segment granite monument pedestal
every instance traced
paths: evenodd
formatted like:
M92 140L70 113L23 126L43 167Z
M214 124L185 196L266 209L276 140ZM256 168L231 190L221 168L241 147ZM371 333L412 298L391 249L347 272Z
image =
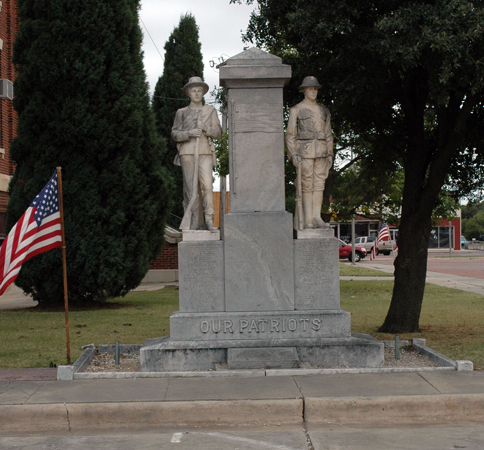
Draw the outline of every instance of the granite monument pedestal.
M228 59L220 68L221 84L227 88L229 111L229 156L231 183L231 212L225 216L223 241L218 233L188 231L183 233L183 242L179 244L180 309L170 317L170 337L147 340L140 352L141 371L170 371L213 370L220 365L235 369L274 368L290 368L310 365L320 367L380 367L383 363L383 344L368 336L351 334L351 315L340 308L338 244L330 227L298 231L297 239L293 239L293 216L285 211L284 178L283 108L282 89L290 78L291 69L279 58L254 48Z

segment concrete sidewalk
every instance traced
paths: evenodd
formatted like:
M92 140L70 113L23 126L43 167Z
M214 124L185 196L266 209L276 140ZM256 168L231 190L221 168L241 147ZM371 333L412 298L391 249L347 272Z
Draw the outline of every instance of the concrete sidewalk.
M4 310L19 309L28 308L36 306L38 302L33 300L32 298L24 293L23 290L18 287L14 284L11 284L0 298L0 310Z
M322 427L337 425L374 426L424 424L481 423L484 419L484 372L441 372L378 374L350 374L262 377L178 378L125 380L29 381L0 381L0 432L3 436L28 431L33 432L129 429L140 429L180 427L250 427L254 428L303 426Z

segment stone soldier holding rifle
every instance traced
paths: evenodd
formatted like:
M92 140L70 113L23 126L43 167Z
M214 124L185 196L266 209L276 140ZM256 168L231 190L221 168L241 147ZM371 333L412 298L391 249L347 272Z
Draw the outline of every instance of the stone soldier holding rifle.
M330 226L321 219L321 211L324 187L333 161L333 140L331 128L330 113L327 107L318 104L316 100L318 91L321 86L316 78L312 76L307 76L299 88L304 94L304 100L290 109L288 125L286 135L286 144L289 158L298 169L298 175L296 182L298 188L298 207L296 213L296 229L320 228Z
M216 231L213 221L214 213L214 205L212 181L212 173L216 160L212 139L217 139L221 137L222 131L215 107L203 104L203 97L209 89L208 85L199 77L192 77L183 88L184 92L191 100L190 105L177 111L171 134L172 139L177 142L178 153L174 163L182 166L184 199L183 204L185 212L181 226L182 230L196 230L204 227L200 209L202 205L205 227L210 231ZM201 205L198 196L199 191L201 196Z

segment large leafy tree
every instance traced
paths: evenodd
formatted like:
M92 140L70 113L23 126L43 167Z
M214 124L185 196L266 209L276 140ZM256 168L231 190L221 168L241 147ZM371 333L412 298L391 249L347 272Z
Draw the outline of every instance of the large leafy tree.
M153 110L155 114L158 132L166 141L167 151L164 156L163 164L171 173L175 181L174 194L174 203L172 213L180 219L172 216L169 220L172 225L178 226L184 213L183 206L183 179L180 166L174 166L173 162L177 152L176 144L170 137L171 131L177 110L188 105L189 101L182 89L191 77L197 76L203 79L203 61L199 39L198 27L194 17L188 13L182 16L178 25L174 30L165 44L165 56L163 73L158 80L155 88L152 103Z
M392 157L404 170L403 199L398 241L399 254L395 261L395 282L391 305L381 331L386 332L413 332L418 330L427 268L428 242L432 224L432 211L438 200L440 191L446 183L452 186L456 195L466 193L479 183L483 165L484 118L482 105L484 86L484 7L483 1L451 0L344 0L336 2L327 0L258 0L259 10L253 14L245 38L282 56L296 68L295 75L299 82L303 73L317 76L323 86L322 93L333 114L334 121L345 125L369 143L376 170L380 161Z
M462 233L468 240L475 239L480 241L484 240L484 202L475 201L470 203L462 208Z
M19 116L18 136L11 144L11 155L17 165L10 187L11 199L7 209L8 227L12 227L51 176L58 165L63 169L68 282L70 300L79 303L123 295L138 285L149 268L149 262L161 249L164 225L170 201L171 178L161 165L163 146L156 133L142 60L141 45L142 37L138 23L139 0L19 0L20 30L15 41L14 60L19 73L16 79L14 105ZM63 304L62 264L60 248L32 258L24 264L16 283L43 305Z

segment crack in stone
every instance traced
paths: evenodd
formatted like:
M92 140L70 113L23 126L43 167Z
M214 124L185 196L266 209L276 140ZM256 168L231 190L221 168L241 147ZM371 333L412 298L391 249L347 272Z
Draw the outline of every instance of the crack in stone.
M66 412L66 417L68 428L68 432L71 432L71 427L70 423L69 412L67 406L67 405L65 402L64 405Z
M165 392L163 399L163 401L166 401L166 398L170 384L170 378L168 378L168 380Z
M442 392L422 375L420 372L417 372L418 377L419 376L425 381L439 393L442 394Z
M314 448L309 431L307 427L306 418L306 412L305 397L300 386L298 384L294 376L292 378L298 389L301 395L302 405L302 419L303 429L305 434L308 447L308 450L314 450Z

